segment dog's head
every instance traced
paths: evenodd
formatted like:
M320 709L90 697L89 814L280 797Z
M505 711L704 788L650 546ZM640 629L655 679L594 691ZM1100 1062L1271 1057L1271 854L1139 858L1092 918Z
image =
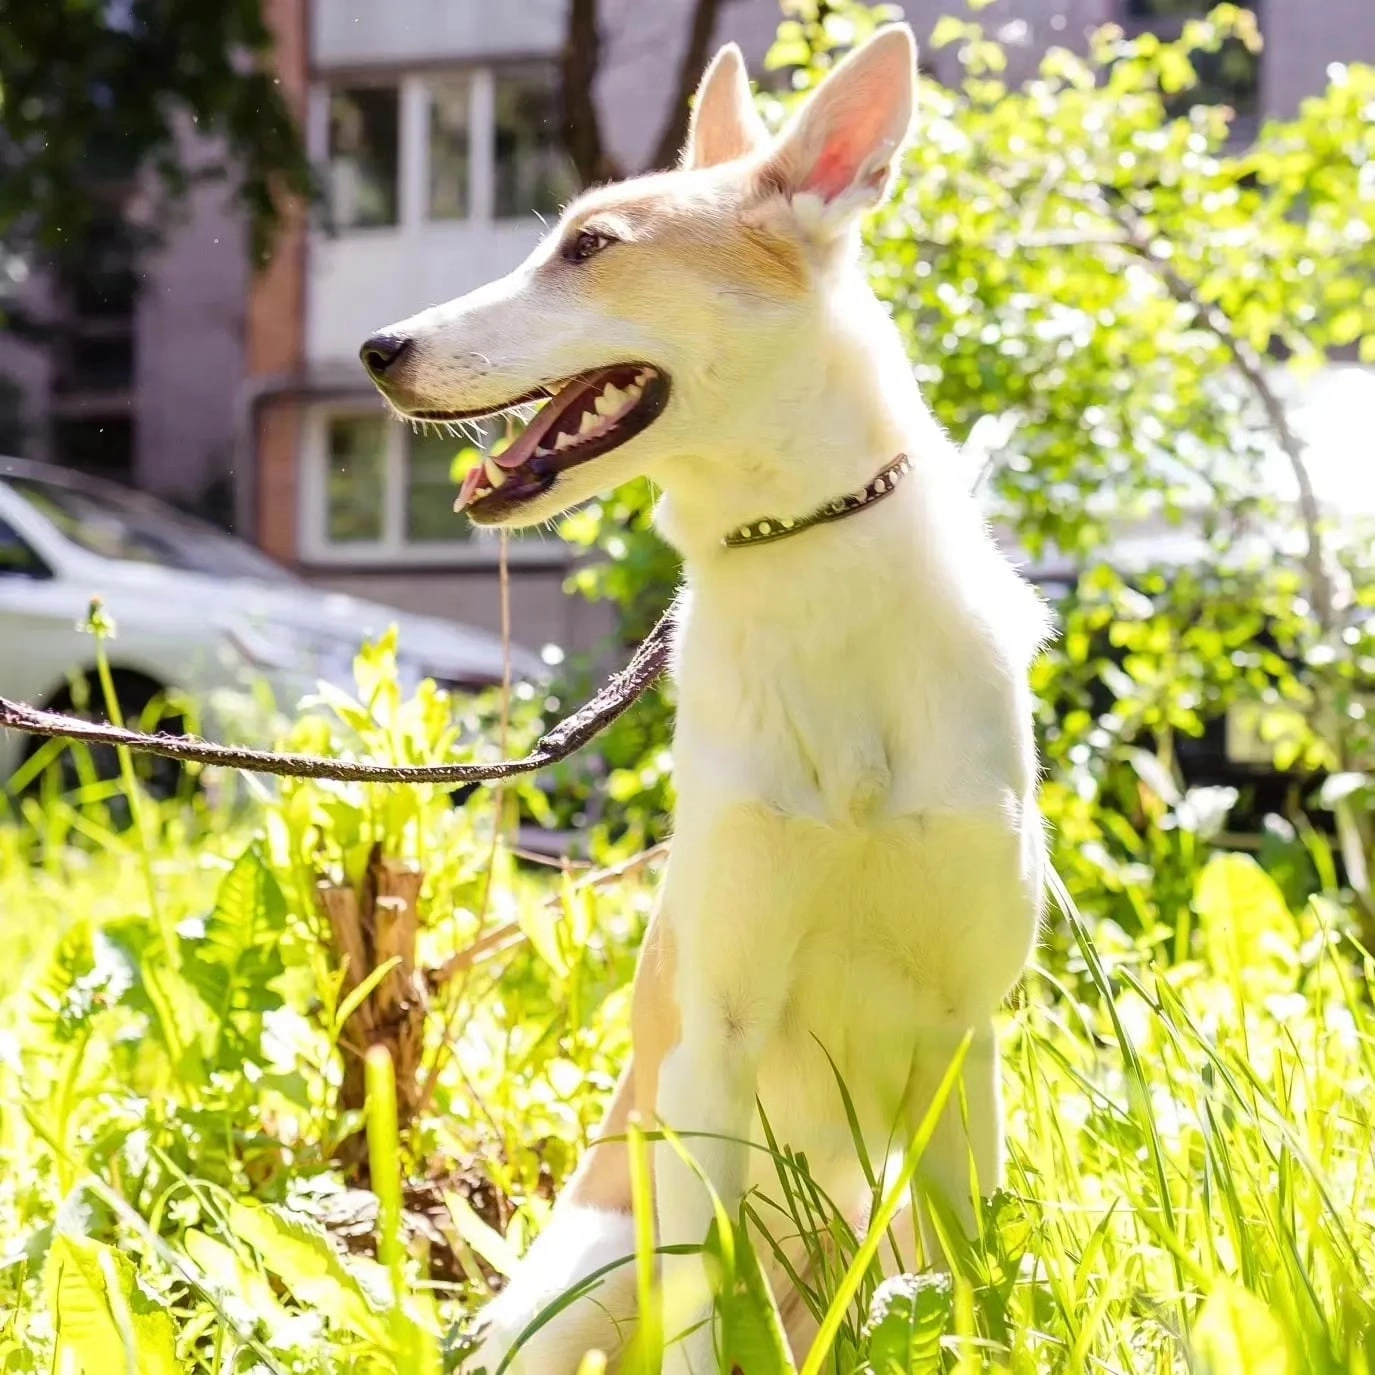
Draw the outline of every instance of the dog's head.
M783 134L772 140L755 111L739 48L722 48L702 79L679 169L590 190L577 198L526 261L504 279L381 330L362 346L363 362L393 407L413 419L447 422L481 418L537 401L545 402L516 441L467 475L459 503L480 525L535 524L636 475L656 478L702 454L741 449L740 400L754 389L770 390L784 405L818 380L787 374L799 340L827 329L827 288L856 258L858 220L884 197L911 120L916 50L908 27L892 25L839 63Z

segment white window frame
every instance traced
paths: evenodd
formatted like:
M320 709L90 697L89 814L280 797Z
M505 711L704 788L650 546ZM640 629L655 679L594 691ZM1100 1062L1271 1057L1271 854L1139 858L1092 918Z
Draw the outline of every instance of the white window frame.
M424 71L403 71L391 76L378 73L324 77L312 85L307 118L307 144L312 162L327 169L329 153L329 103L331 89L338 87L394 86L398 94L397 223L389 226L336 227L335 233L352 237L384 236L417 230L429 225L460 224L502 224L518 222L522 217L500 218L495 215L496 86L497 66L456 63ZM468 215L459 220L431 218L428 212L429 168L430 82L437 76L460 73L469 81L469 158ZM537 58L517 65L554 65L552 59Z
M319 403L308 408L304 416L301 449L301 488L298 506L298 545L303 563L320 566L439 567L493 567L498 560L499 537L496 532L472 527L470 538L452 541L408 541L405 532L408 427L398 422L385 424L383 508L382 536L379 540L332 543L328 537L328 429L330 421L342 418L376 418L382 413L377 405L360 400ZM508 544L508 559L512 568L557 568L569 565L573 552L559 539L533 531L513 533ZM455 514L455 530L465 517ZM463 445L455 439L455 453Z

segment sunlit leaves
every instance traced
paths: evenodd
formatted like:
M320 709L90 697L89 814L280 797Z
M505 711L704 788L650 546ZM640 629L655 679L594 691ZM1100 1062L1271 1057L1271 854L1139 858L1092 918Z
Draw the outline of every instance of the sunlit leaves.
M82 1375L178 1375L172 1320L166 1309L141 1291L132 1262L115 1248L87 1238L60 1235L55 1239L47 1260L46 1273L48 1304L55 1332L55 1347L60 1368L69 1369L63 1353L69 1353Z
M0 181L0 240L10 247L36 240L43 249L77 256L90 251L84 230L111 187L146 172L146 190L183 195L196 180L232 172L236 197L247 212L254 249L265 250L281 209L276 199L284 188L299 193L310 185L302 141L269 60L271 40L261 0L229 0L209 5L192 0L108 4L85 0L56 0L41 4L6 4L0 29L0 126L5 146L5 175ZM206 136L196 167L187 166L185 134L192 125Z

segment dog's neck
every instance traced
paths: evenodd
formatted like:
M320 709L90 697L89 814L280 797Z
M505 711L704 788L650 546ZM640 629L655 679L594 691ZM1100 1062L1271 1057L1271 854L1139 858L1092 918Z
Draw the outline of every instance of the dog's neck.
M948 459L950 446L921 399L897 331L872 295L861 287L832 319L804 341L792 356L777 359L768 378L749 387L735 403L739 410L728 425L733 437L728 453L688 456L664 464L659 475L665 494L656 515L659 528L683 555L690 580L767 576L765 563L780 569L849 537L871 541L894 522L892 510L863 510L829 528L813 527L770 548L726 547L726 533L762 517L801 520L827 503L861 490L901 454L909 455L913 471L881 506L911 510L935 465Z

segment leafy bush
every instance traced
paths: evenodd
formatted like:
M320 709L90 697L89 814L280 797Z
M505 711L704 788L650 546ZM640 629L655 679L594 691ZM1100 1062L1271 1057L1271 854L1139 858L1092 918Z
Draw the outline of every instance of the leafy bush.
M291 782L208 810L194 833L171 807L122 832L97 829L76 802L52 805L49 830L0 830L0 892L14 945L0 1004L0 1229L9 1259L0 1276L8 1320L0 1350L10 1371L417 1372L454 1368L473 1307L528 1243L596 1121L626 1049L627 986L660 852L613 873L523 869L502 840L499 799L484 793L459 810L428 790ZM955 1247L952 1277L887 1280L822 1208L784 1192L747 1202L754 1221L795 1213L839 1245L807 1297L835 1322L807 1370L1201 1371L1362 1372L1375 1328L1375 1181L1368 1155L1375 1124L1375 1018L1350 898L1331 884L1295 905L1252 857L1213 851L1199 837L1178 895L1181 928L1112 921L1115 902L1145 912L1156 901L1149 867L1122 870L1117 888L1057 932L1006 1019L1010 1187L986 1208L979 1238ZM369 1059L369 1151L361 1161L342 1149L358 1123L344 1093L359 1000L341 1001L346 972L321 909L317 883L360 882L376 843L420 874L415 970L431 972L414 1112L400 1140L390 1061ZM328 713L304 718L290 743L417 762L436 757L489 712L459 712L430 686L403 702L384 646L360 659L358 698L330 694ZM768 1240L738 1235L732 1321L759 1375L789 1368L767 1340L769 1306L750 1260ZM1170 834L1148 824L1145 844Z
M1234 140L1226 109L1187 105L1197 60L1224 45L1260 46L1250 13L1221 4L1207 20L1189 20L1174 44L1105 27L1084 57L1053 47L1022 87L1007 85L1008 54L974 21L942 21L933 41L956 52L965 78L957 90L923 80L913 146L892 202L868 231L869 277L903 332L929 406L965 448L962 462L1007 543L1053 575L1062 634L1036 676L1059 862L1076 896L1093 895L1124 866L1160 861L1141 844L1140 807L1168 813L1190 743L1240 709L1275 746L1276 762L1301 784L1282 810L1300 827L1304 802L1339 812L1340 848L1368 920L1375 909L1370 883L1371 707L1375 705L1375 543L1368 519L1334 528L1307 496L1313 479L1295 398L1320 367L1356 354L1375 363L1375 192L1375 68L1343 65L1293 120L1265 122L1253 142ZM652 491L637 482L565 519L564 536L605 556L578 569L572 589L616 602L627 641L640 636L678 582L676 559L651 530ZM787 90L759 102L773 125L823 77L838 51L863 38L886 13L883 7L791 0L769 63ZM657 838L671 810L667 724L642 710L607 738L608 825ZM1137 921L1173 921L1177 884L1166 876ZM1246 823L1259 821L1253 799L1239 798Z

